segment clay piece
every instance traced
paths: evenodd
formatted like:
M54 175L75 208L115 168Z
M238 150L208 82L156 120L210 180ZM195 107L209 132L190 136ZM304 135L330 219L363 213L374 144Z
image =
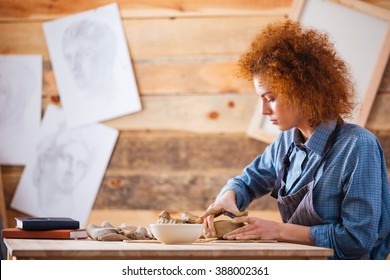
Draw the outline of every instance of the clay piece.
M115 227L109 221L105 221L99 226L92 224L88 225L87 229L87 233L89 237L95 240L100 241L113 241L134 240L151 240L155 239L149 230L150 229L140 226L135 226L123 224L119 227Z
M205 238L210 238L215 237L220 240L223 239L224 239L224 235L232 231L245 225L244 223L234 223L230 220L217 220L219 221L214 221L214 225L216 233L216 235L215 236L211 236L211 234L209 233L205 235Z
M231 216L236 217L248 216L248 211L238 212L233 212L235 213L225 210L224 208L216 209L218 210L214 209L210 208L212 209L208 209L203 216L207 216L211 215L215 217L217 217L223 214L227 214Z
M158 224L194 224L196 219L198 219L198 216L196 216L188 212L185 212L181 214L181 218L177 219L178 218L172 218L169 212L165 210L163 210L159 215L157 221Z

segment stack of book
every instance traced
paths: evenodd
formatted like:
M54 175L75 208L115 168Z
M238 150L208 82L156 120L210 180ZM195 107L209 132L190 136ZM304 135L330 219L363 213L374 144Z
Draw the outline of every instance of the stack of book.
M6 228L2 230L2 238L13 238L36 239L82 239L88 237L86 229L80 229L79 221L66 217L16 217L16 228Z

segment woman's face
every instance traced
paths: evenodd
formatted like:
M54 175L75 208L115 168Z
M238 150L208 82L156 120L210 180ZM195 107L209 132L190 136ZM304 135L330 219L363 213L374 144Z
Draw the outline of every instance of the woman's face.
M278 99L278 94L271 91L265 87L261 85L259 78L255 76L254 79L254 85L256 92L262 101L262 115L267 116L272 124L277 126L279 130L283 131L288 130L295 127L300 127L304 122L302 117L298 114L298 110L286 104L279 97Z

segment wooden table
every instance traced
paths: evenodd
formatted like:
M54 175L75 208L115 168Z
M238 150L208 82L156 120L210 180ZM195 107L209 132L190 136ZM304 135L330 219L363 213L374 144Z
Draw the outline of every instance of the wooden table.
M272 243L268 242L262 243L230 243L226 242L216 243L198 243L182 245L166 245L154 242L147 242L143 243L137 242L130 243L124 242L105 242L88 239L78 240L60 240L38 239L4 239L8 252L8 259L87 259L91 260L100 259L110 259L114 260L121 259L181 259L185 260L192 259L262 259L325 259L333 254L333 249L279 242Z

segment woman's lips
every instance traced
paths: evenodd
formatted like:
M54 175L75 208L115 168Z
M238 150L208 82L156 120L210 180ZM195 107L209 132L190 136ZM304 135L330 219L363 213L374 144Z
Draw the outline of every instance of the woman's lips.
M276 123L277 125L277 120L275 119L270 119L270 122L275 125Z

